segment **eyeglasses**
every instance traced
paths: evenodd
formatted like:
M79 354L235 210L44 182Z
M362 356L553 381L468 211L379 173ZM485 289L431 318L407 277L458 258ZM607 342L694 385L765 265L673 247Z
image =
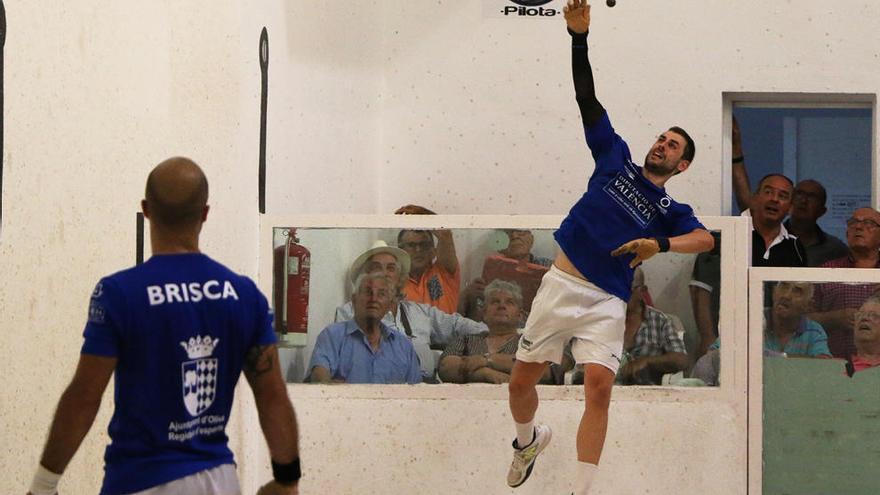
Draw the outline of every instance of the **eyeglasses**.
M863 320L871 323L875 323L880 322L880 312L868 311L855 311L854 316L855 320L859 321Z
M419 242L408 242L400 243L399 247L405 250L421 251L425 251L433 248L434 246L433 241L423 241Z
M875 229L880 228L880 224L872 220L868 219L860 219L852 217L846 221L847 227L854 227L861 224L864 228L871 229Z

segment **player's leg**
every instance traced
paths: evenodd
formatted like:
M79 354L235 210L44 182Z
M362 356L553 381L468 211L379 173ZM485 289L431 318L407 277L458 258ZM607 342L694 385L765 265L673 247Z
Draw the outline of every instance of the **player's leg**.
M615 374L605 366L589 362L585 366L584 390L585 394L585 408L579 425L577 437L578 461L598 464L604 443L607 429L609 407L612 387L614 382Z
M585 408L579 425L576 444L577 448L578 463L574 495L587 495L596 473L606 437L611 392L615 376L614 372L602 365L593 363L584 364L585 372L584 382L585 402Z
M533 442L532 431L520 431L519 425L532 425L539 402L536 386L547 369L548 363L531 363L516 360L513 367L509 384L509 405L514 421L518 425L517 438L517 446L525 446Z
M545 425L533 425L538 403L536 385L547 369L549 362L560 362L565 344L570 340L570 332L566 322L568 315L565 300L568 289L567 285L556 269L552 268L544 277L533 301L531 310L520 340L509 386L509 403L517 431L517 440L513 441L514 458L508 473L508 485L514 487L519 486L529 478L536 457L548 444L552 435L550 428Z
M578 495L587 494L597 471L606 436L611 392L622 352L625 321L625 303L617 297L596 297L583 321L584 325L575 332L575 337L572 343L572 354L576 362L584 364L584 378L585 408L578 428L577 441L578 460L574 493Z
M548 445L552 435L550 428L545 425L534 425L534 419L538 406L538 398L536 385L547 369L548 363L544 362L534 363L517 360L514 364L509 385L509 405L516 425L517 437L513 444L514 453L507 480L509 486L516 487L524 483L530 475L538 454Z

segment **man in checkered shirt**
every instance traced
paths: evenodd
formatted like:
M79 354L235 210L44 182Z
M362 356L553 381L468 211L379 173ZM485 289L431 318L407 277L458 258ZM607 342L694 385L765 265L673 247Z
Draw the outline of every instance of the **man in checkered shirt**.
M615 383L629 385L659 385L664 374L675 373L688 367L689 361L683 341L676 331L670 318L660 311L644 303L644 295L647 288L645 284L644 274L641 268L637 268L634 273L632 288L632 295L627 304L624 340L624 351L621 362L621 366L616 377Z
M835 358L850 358L855 352L852 329L855 312L880 286L874 283L825 283L816 285L813 300L814 312L808 317L821 324L826 331L830 350ZM880 212L867 207L857 209L847 221L846 235L849 252L847 256L823 263L822 268L880 268Z

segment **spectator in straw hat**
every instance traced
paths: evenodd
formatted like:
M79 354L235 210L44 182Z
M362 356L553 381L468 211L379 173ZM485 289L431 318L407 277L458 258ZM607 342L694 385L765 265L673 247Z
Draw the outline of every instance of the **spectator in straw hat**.
M433 350L441 350L452 341L453 337L466 334L476 334L489 331L485 324L473 321L456 313L449 314L431 305L407 300L403 295L403 288L408 280L410 265L410 259L407 251L388 245L385 241L377 240L370 248L355 259L350 270L350 279L354 282L361 273L383 272L397 289L391 308L382 321L385 325L398 330L410 338L420 358L423 382L436 382L437 355ZM348 302L336 309L335 322L349 320L354 317L353 303Z

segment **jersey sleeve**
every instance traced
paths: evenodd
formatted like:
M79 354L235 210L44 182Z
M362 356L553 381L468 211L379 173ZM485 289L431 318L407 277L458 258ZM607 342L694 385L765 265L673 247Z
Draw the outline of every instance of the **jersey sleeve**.
M122 310L124 301L122 293L108 277L99 281L92 292L89 304L87 322L83 332L84 342L80 353L109 357L117 357L120 351L122 338L123 324Z
M667 236L672 237L686 234L698 229L706 230L702 223L695 216L692 208L687 205L676 203L673 210L669 216L668 227L669 231Z
M273 344L277 342L277 338L273 328L274 313L269 306L267 298L262 293L251 279L244 277L246 282L254 293L254 306L253 310L254 320L253 337L249 349L252 347Z
M607 112L603 112L600 118L592 125L584 125L584 131L587 144L591 151L592 155L598 166L600 161L603 156L613 151L616 140L620 139L615 132L611 124Z

